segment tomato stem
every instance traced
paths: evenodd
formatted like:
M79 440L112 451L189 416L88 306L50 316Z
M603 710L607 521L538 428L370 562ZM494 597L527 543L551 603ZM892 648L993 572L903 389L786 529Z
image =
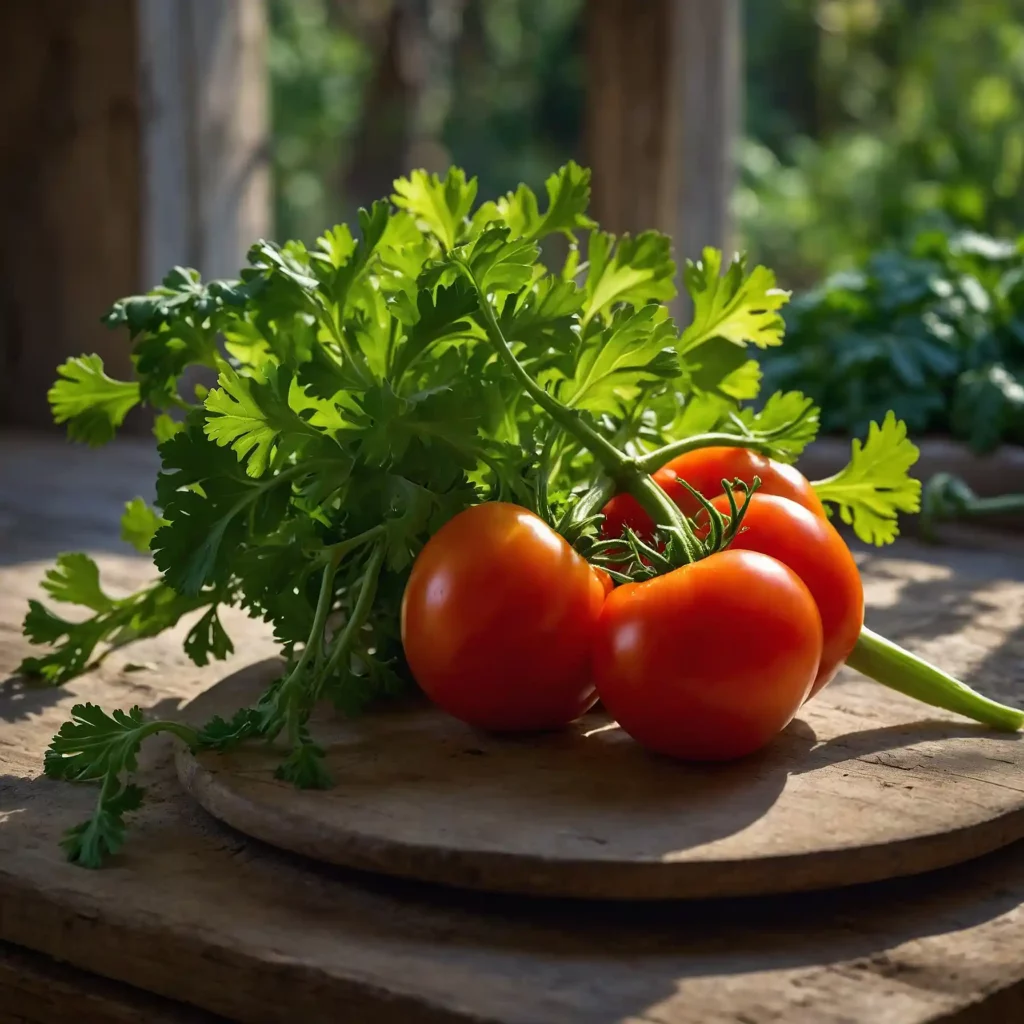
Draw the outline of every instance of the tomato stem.
M1024 712L989 699L943 671L865 627L846 663L866 676L890 688L924 703L960 714L975 721L1006 731L1018 731L1024 726Z
M775 441L790 434L794 428L809 416L814 404L808 399L801 412L794 418L770 431L753 431L734 413L730 418L741 433L708 432L673 441L635 460L645 472L654 472L676 457L698 449L709 447L740 447L756 451L767 456L777 456Z
M722 433L711 433L694 435L671 442L655 450L637 458L635 462L640 469L648 473L656 471L674 458L698 449L714 447L747 448L769 456L775 451L773 444L766 437L758 438Z

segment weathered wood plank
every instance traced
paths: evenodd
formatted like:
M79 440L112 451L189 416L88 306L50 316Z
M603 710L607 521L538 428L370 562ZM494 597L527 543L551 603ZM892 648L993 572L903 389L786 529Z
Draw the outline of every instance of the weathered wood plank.
M249 841L212 821L180 792L165 746L150 752L142 768L153 800L136 818L130 842L111 868L92 873L66 865L54 843L62 829L88 812L94 793L38 778L40 752L73 701L134 702L166 714L226 672L273 650L266 637L233 619L229 626L242 652L227 665L196 670L169 639L152 640L63 691L36 690L9 683L0 690L0 937L88 970L241 1022L480 1022L511 1024L815 1024L923 1024L939 1020L998 1024L1017 1019L1024 990L1024 858L1019 845L959 868L900 882L801 897L645 907L502 899L397 883L316 866ZM1004 699L1020 701L1024 640L1024 554L992 547L928 549L907 541L889 552L857 554L869 585L869 622ZM13 498L12 474L18 447L0 445L0 680L25 651L17 623L50 553L84 543L97 551L112 587L132 586L150 573L145 560L118 555L115 523L80 531L75 514L89 488L83 466L91 466L96 517L103 503L145 488L145 464L130 472L131 445L92 454L38 446L16 464L19 473L36 466L35 503ZM124 672L128 660L154 665L146 672Z
M5 1024L55 1024L62 1021L73 1021L78 1024L216 1024L224 1020L181 1004L175 1004L139 990L86 973L5 943L0 943L0 1020Z

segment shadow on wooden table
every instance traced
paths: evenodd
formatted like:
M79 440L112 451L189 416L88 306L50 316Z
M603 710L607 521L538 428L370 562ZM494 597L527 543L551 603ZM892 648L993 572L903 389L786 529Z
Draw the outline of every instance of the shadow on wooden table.
M47 708L67 696L67 691L43 682L34 682L16 674L0 682L0 721L14 722L31 718L40 714Z
M61 865L52 848L57 831L86 814L92 794L85 788L0 775L0 864L7 848L51 862L48 875L59 889L89 891L89 905L105 905L130 921L134 898L146 904L139 917L152 930L163 913L182 936L182 912L159 909L164 905L197 906L193 928L204 944L238 942L231 930L244 924L250 940L269 928L275 945L267 951L266 971L283 993L291 980L315 978L325 964L348 964L356 947L372 952L398 948L409 972L439 971L444 977L472 976L481 993L523 984L540 993L549 1012L529 1019L613 1024L685 994L684 983L710 977L744 985L760 972L825 967L844 961L845 969L895 977L916 986L948 991L956 971L984 973L984 964L952 964L938 956L907 966L892 951L913 940L934 940L990 922L1016 908L1024 895L1024 848L1020 844L965 865L919 877L828 892L780 897L637 905L488 896L328 868L239 837L197 810L175 789L165 762L152 775L157 806L141 813L138 829L108 871L96 873ZM243 979L229 954L202 953L215 961L223 987ZM305 961L313 949L321 966L311 970ZM180 998L189 997L189 986L179 972ZM272 950L290 948L286 963Z

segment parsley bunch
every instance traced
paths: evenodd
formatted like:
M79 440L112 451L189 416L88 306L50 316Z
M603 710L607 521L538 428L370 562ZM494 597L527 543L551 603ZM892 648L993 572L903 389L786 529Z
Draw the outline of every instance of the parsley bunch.
M238 280L203 282L195 271L176 267L154 291L116 302L106 321L130 335L135 380L113 381L95 354L67 361L49 395L54 413L74 440L103 445L137 403L153 408L161 462L154 510L137 498L125 508L122 536L154 558L161 578L137 594L117 600L104 593L95 563L84 554L63 555L42 584L52 599L89 608L85 622L71 622L33 601L23 626L28 638L50 650L25 661L21 670L59 685L113 650L197 614L184 646L197 665L232 653L219 609L234 604L271 624L288 667L255 705L195 730L175 722L144 721L138 708L109 714L92 705L77 705L47 751L47 774L101 785L95 814L63 840L71 859L95 867L122 844L125 813L138 806L143 792L127 781L144 737L165 729L195 748L222 749L250 738L286 741L278 776L304 788L330 785L322 753L306 726L315 703L328 699L346 714L412 685L401 654L398 610L414 556L440 524L473 503L500 498L533 508L585 552L595 541L595 512L614 489L632 489L647 503L671 505L646 474L681 451L710 444L742 444L791 462L816 435L819 410L799 392L776 393L757 405L761 371L749 349L779 346L786 298L769 270L709 250L682 272L695 314L682 331L668 313L676 270L667 238L652 231L621 239L600 231L588 217L589 173L571 162L547 180L545 203L524 186L494 201L476 202L476 182L454 168L442 179L419 170L396 182L393 196L360 212L358 236L340 224L312 245L256 243ZM897 512L916 510L920 485L906 474L918 453L891 415L854 449L851 464L820 490L863 539L882 544L895 538ZM185 391L184 374L199 365L217 373L217 386ZM564 235L568 255L552 268L543 260L542 242Z

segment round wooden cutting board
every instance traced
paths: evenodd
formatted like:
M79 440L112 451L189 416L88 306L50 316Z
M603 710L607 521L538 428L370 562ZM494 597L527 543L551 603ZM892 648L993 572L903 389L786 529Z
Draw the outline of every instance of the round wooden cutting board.
M314 738L325 747L334 789L303 792L273 778L282 752L256 747L227 755L178 753L178 775L189 792L214 816L250 836L323 862L461 887L523 894L608 899L680 899L775 893L826 888L912 874L967 860L1024 837L1024 738L991 731L931 710L851 674L834 682L767 751L725 766L687 766L645 753L602 714L592 713L565 733L508 739L482 735L426 705L389 708L346 722L327 709L313 724ZM229 713L255 700L280 667L268 661L233 675L199 697L189 708L190 720Z

